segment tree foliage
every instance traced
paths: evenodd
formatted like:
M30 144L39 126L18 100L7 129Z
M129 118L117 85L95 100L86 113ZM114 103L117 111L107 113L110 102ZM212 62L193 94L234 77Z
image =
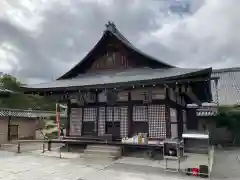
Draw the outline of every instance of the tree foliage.
M240 107L239 105L236 105L232 106L223 106L219 107L219 114L215 117L216 125L219 127L226 127L233 133L235 141L238 143L240 142Z
M21 109L31 109L50 110L55 110L55 102L47 98L36 95L30 95L24 94L21 88L21 83L14 77L6 74L0 77L0 81L2 88L4 88L17 92L12 94L8 97L2 97L0 100L0 108L4 108Z

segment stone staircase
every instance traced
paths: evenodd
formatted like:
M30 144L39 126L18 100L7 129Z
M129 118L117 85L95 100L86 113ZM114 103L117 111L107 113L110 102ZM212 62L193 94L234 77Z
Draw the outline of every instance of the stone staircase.
M86 149L84 151L83 157L89 159L99 159L112 160L116 159L120 157L122 153L122 151L121 147L116 146L104 145L88 145Z

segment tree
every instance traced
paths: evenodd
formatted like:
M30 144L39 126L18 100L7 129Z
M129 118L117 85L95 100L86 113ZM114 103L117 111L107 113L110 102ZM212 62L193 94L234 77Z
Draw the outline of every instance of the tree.
M223 106L219 107L218 112L219 110L219 114L214 118L217 126L222 127L226 127L233 133L234 139L233 141L234 145L236 141L236 143L240 143L240 107L239 105L235 105L233 106Z
M0 78L0 82L3 87L10 90L18 92L21 92L21 83L17 81L18 80L14 77L10 75L5 74Z
M10 75L4 74L4 75L0 77L0 82L2 87L13 91L17 93L14 93L9 96L10 97L2 98L0 100L0 108L4 108L21 109L31 109L50 110L55 110L55 103L53 100L43 97L36 95L28 95L24 94L21 88L21 83L14 77Z

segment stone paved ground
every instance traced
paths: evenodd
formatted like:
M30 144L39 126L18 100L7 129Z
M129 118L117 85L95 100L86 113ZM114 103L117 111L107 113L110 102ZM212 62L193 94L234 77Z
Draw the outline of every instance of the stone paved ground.
M238 148L230 148L232 149L219 150L215 150L215 161L212 172L212 179L221 180L225 179L226 180L240 180L240 149Z
M165 179L170 180L179 180L183 179L192 180L197 178L190 177L180 176L176 174L168 174L159 170L158 168L146 168L139 166L128 166L120 164L115 164L110 161L85 161L79 158L69 159L62 159L54 157L49 157L41 156L29 153L24 153L17 155L12 152L8 152L0 151L0 179L9 180L75 180L131 180L142 180L146 179L151 180L161 180Z
M9 180L73 180L143 180L180 180L193 180L200 179L194 177L176 174L177 173L168 173L156 167L149 167L137 165L129 165L117 163L110 161L90 161L79 158L60 159L59 157L41 156L37 153L33 153L25 152L17 155L16 153L12 152L0 151L0 179ZM213 170L212 179L217 180L240 180L240 163L237 159L237 156L240 155L240 149L234 149L230 150L216 150L216 161Z
M19 151L24 152L30 152L36 150L42 150L43 148L43 143L37 142L38 143L33 142L31 143L27 142L29 143L21 143L20 149L22 149ZM12 142L14 143L5 144L1 145L1 150L6 150L12 152L17 152L17 143ZM53 150L55 148L60 147L63 145L61 144L54 144L56 143L52 144L52 146ZM47 143L45 143L45 149L47 149Z

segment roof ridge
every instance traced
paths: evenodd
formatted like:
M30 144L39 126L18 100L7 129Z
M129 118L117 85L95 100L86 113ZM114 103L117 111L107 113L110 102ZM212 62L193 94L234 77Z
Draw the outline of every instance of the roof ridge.
M146 57L148 57L148 58L163 64L169 67L176 67L172 65L167 63L166 62L152 56L147 53L146 53L139 49L134 45L126 38L123 35L117 28L115 24L113 23L115 22L109 21L108 22L105 26L106 26L106 30L104 32L108 31L109 32L112 34L121 41L127 46L133 50Z
M239 71L240 73L240 67L232 67L230 68L225 68L217 69L213 69L213 73L219 73L230 72L234 72Z
M106 31L108 31L114 34L115 35L119 36L120 38L132 45L128 39L119 31L114 23L115 22L109 21L108 22L105 26L106 26Z
M128 48L142 56L156 63L158 63L162 65L163 67L168 68L172 68L176 66L174 66L169 64L144 52L137 48L124 37L122 33L118 30L116 26L112 21L108 21L108 22L109 23L105 24L106 28L101 38L89 52L85 56L81 61L80 61L72 68L66 73L57 79L64 79L74 76L74 71L76 71L78 67L79 69L83 63L89 58L97 47L110 35L115 37L121 42Z

